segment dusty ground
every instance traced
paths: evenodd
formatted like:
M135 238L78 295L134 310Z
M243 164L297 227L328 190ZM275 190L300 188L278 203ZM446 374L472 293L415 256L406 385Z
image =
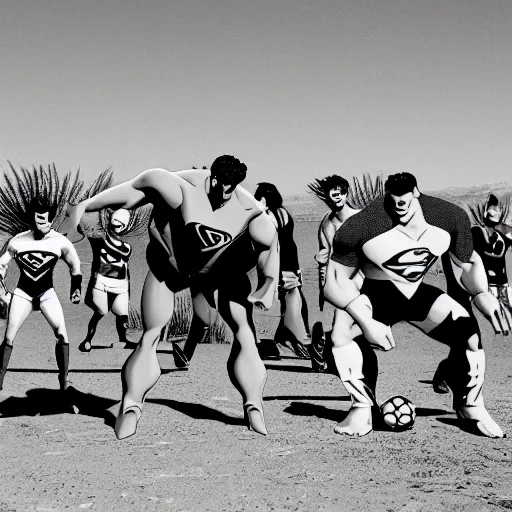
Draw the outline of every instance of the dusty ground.
M243 424L241 398L229 382L225 367L230 347L225 345L200 345L189 371L176 371L171 354L160 352L161 366L167 370L149 396L137 435L125 441L116 441L113 424L121 395L120 368L128 354L119 346L83 354L76 349L84 334L90 312L84 305L72 306L66 300L70 280L62 264L56 274L57 290L63 301L71 343L71 377L80 414L73 414L60 402L51 331L40 314L32 314L17 336L0 408L0 431L1 459L0 512L83 510L112 511L317 511L398 511L411 512L512 510L512 438L495 440L479 437L461 428L450 407L450 397L433 394L430 382L438 362L445 356L448 350L405 324L395 327L396 350L380 355L379 400L401 393L411 399L419 410L414 430L402 433L376 431L361 440L338 436L332 431L348 409L349 399L335 376L309 373L309 363L290 357L269 364L264 406L269 435L265 438L248 431ZM487 406L500 425L512 436L512 385L512 338L495 337L484 321L482 325L488 364L485 392ZM313 321L318 319L316 273L311 265L316 243L316 221L297 223L297 237L305 275L305 289ZM144 275L144 250L136 250L132 267L134 296L140 293ZM268 337L276 323L277 307L255 319L261 337ZM99 325L96 341L104 347L114 341L114 320L110 316ZM79 244L84 274L88 275L88 244Z
M189 371L175 371L171 354L160 353L161 366L167 370L151 393L136 436L121 442L116 440L112 428L121 392L119 369L128 353L121 348L95 350L89 354L80 354L74 344L71 354L71 379L76 390L73 398L81 413L71 415L59 401L52 340L42 316L33 313L19 336L4 385L8 394L0 405L1 463L0 511L53 511L86 509L104 511L255 511L278 510L395 511L494 511L512 508L511 439L490 440L462 430L450 408L450 398L432 393L430 381L438 361L446 354L446 348L431 341L404 324L396 328L397 349L380 357L381 371L379 394L380 400L399 393L409 397L418 407L418 418L412 431L401 433L377 431L362 439L336 436L332 430L349 406L348 399L336 377L309 373L307 363L291 357L267 364L268 380L265 392L265 413L269 434L266 438L247 431L242 421L240 397L230 384L225 369L229 345L200 345ZM488 407L503 428L512 433L511 403L512 339L495 338L484 329L489 364L485 390ZM69 331L83 329L86 319L83 308L76 308L74 317L69 309ZM113 322L110 318L101 325L98 340L107 345L112 340Z

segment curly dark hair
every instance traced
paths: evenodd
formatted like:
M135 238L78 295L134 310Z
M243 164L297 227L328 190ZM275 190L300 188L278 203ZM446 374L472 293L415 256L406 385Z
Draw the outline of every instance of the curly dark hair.
M235 186L242 182L245 179L247 171L247 166L238 159L233 156L228 155L224 155L215 159L211 166L211 178L216 180L223 184Z
M416 177L409 173L405 172L391 175L388 177L385 183L385 192L398 196L400 196L413 191L416 186L417 188L417 182Z
M344 178L338 175L331 175L324 178L318 179L318 178L313 182L308 184L308 188L320 199L328 205L330 201L329 195L329 191L335 189L339 188L343 194L347 194L349 191L350 185L348 181Z
M283 207L283 199L277 188L274 184L266 182L259 183L255 192L254 197L259 200L264 197L266 201L266 205L270 211L275 212L279 208Z

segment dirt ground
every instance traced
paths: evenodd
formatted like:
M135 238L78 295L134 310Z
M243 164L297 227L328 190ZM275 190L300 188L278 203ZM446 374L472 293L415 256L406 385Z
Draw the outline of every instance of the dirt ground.
M117 442L112 428L121 394L119 369L128 354L118 343L113 349L97 349L88 354L79 353L75 342L71 350L71 380L76 391L71 394L80 414L72 414L59 397L52 336L40 313L31 315L17 338L0 405L1 484L0 503L1 512L82 510L115 511L330 511L495 511L512 508L511 438L495 440L477 436L461 427L451 409L449 397L433 394L430 382L437 364L447 352L447 348L430 340L407 325L396 326L397 349L380 356L379 400L400 393L412 399L419 411L414 429L403 433L376 431L361 439L337 436L332 429L348 409L349 401L337 377L309 373L309 364L289 354L280 361L267 363L268 374L264 406L269 435L264 437L248 431L243 424L241 399L229 381L225 368L229 345L200 345L188 371L175 370L172 355L163 349L159 356L165 373L150 394L136 437ZM495 337L483 323L488 360L485 394L488 408L502 427L512 435L511 402L512 338ZM76 340L86 327L87 308L66 306L68 329ZM100 324L97 341L106 346L113 340L114 326L111 316ZM260 316L257 320L261 330L272 322Z
M495 336L484 319L481 324L488 363L484 395L491 414L511 438L494 440L475 435L461 426L452 410L450 397L432 392L431 381L435 369L448 350L404 323L394 327L397 349L379 355L378 400L402 393L416 404L418 416L413 430L401 433L378 430L363 438L342 437L334 433L335 424L342 420L351 403L337 377L310 373L308 361L295 359L289 351L281 361L266 363L268 374L264 405L268 437L249 432L243 424L241 399L227 377L226 363L230 349L228 345L199 345L189 371L177 371L165 345L159 355L164 374L149 396L136 436L118 442L112 430L121 395L120 369L128 354L115 340L114 318L108 317L101 322L94 342L105 347L115 342L113 350L99 347L86 355L76 350L85 333L90 311L84 305L74 306L67 301L69 278L65 265L59 264L56 274L56 289L63 303L71 345L70 360L73 401L81 413L74 415L59 397L52 333L40 313L31 314L17 337L0 402L0 512L87 510L108 511L322 511L487 512L512 509L512 385L512 337ZM311 323L318 319L316 273L312 263L316 245L316 221L296 223L296 232L305 278L304 290L310 307ZM144 277L144 239L132 262L132 291L137 304ZM260 338L270 337L277 323L278 307L274 307L270 312L255 316ZM77 244L86 277L89 272L88 243Z

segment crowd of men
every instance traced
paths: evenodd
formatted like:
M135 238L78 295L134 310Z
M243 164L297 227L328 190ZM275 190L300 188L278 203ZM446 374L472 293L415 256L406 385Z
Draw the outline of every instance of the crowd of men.
M416 179L411 173L392 174L362 202L355 201L349 182L337 174L316 180L309 187L330 209L320 223L317 259L323 327L310 332L307 306L302 290L302 278L296 244L293 240L293 220L274 185L264 182L253 195L241 186L248 168L234 156L218 156L209 169L195 169L173 172L163 169L148 169L130 180L89 195L67 209L66 218L57 231L51 227L57 213L55 196L34 196L26 208L31 227L9 239L0 258L0 283L4 281L9 262L14 259L20 270L19 284L9 297L6 331L0 349L0 385L2 389L16 334L30 312L39 309L55 333L60 388L64 394L68 386L69 342L61 305L53 287L53 269L60 258L68 264L71 276L70 301L80 302L82 279L79 259L73 244L85 237L81 221L86 212L111 211L105 235L92 243L94 255L86 302L93 310L86 337L78 349L89 353L98 322L110 309L115 315L119 339L132 350L122 369L122 400L114 429L119 440L135 435L146 397L162 375L156 353L161 331L173 315L175 293L190 288L194 313L193 326L183 354L176 345L177 365L187 366L210 318L211 309L215 307L234 334L227 373L242 398L246 427L266 436L262 396L267 377L262 358L279 357L278 345L287 345L301 358L311 358L312 371L337 373L351 398L351 409L335 430L338 434L361 436L371 433L377 405L378 352L395 348L391 326L405 320L433 339L450 346L449 356L439 366L434 379L434 391L453 393L453 407L461 421L469 422L484 436L499 438L505 435L484 406L482 390L485 373L485 356L479 327L470 305L474 304L492 324L495 332L507 334L511 331L511 303L504 257L512 237L502 226L507 210L494 195L484 206L479 224L472 226L467 212L455 204L421 193ZM122 239L130 225L131 211L146 205L152 206L148 227L147 272L141 299L143 334L138 344L127 340L130 244ZM254 308L269 309L279 296L282 318L273 344L258 343L253 318ZM438 260L442 260L447 279L447 292L424 282L425 276ZM257 268L259 285L253 290L248 273Z

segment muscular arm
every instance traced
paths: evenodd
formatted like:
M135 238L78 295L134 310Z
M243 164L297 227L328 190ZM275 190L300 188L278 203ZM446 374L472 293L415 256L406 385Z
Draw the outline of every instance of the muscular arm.
M484 266L481 258L477 252L474 250L468 262L463 262L456 257L453 253L449 253L450 258L453 263L453 268L455 277L459 283L470 295L474 296L488 290L488 281Z
M265 278L264 282L260 289L255 291L249 298L250 301L268 310L272 305L279 278L279 248L277 230L274 224L268 215L261 214L250 222L249 227L249 233L251 237L262 249L258 257L258 266Z
M129 181L108 189L88 199L81 203L84 207L84 211L89 212L98 211L106 207L132 209L143 205L149 202L147 192L152 190L156 193L173 208L177 208L182 202L181 178L174 173L161 169L151 169L143 172L133 179Z
M71 276L81 275L80 266L80 260L76 251L72 243L65 239L64 239L62 247L62 258L69 267Z
M70 268L71 279L70 296L70 301L77 305L80 302L81 298L82 276L80 270L80 261L77 253L72 243L64 237L61 249L62 251L62 258Z

